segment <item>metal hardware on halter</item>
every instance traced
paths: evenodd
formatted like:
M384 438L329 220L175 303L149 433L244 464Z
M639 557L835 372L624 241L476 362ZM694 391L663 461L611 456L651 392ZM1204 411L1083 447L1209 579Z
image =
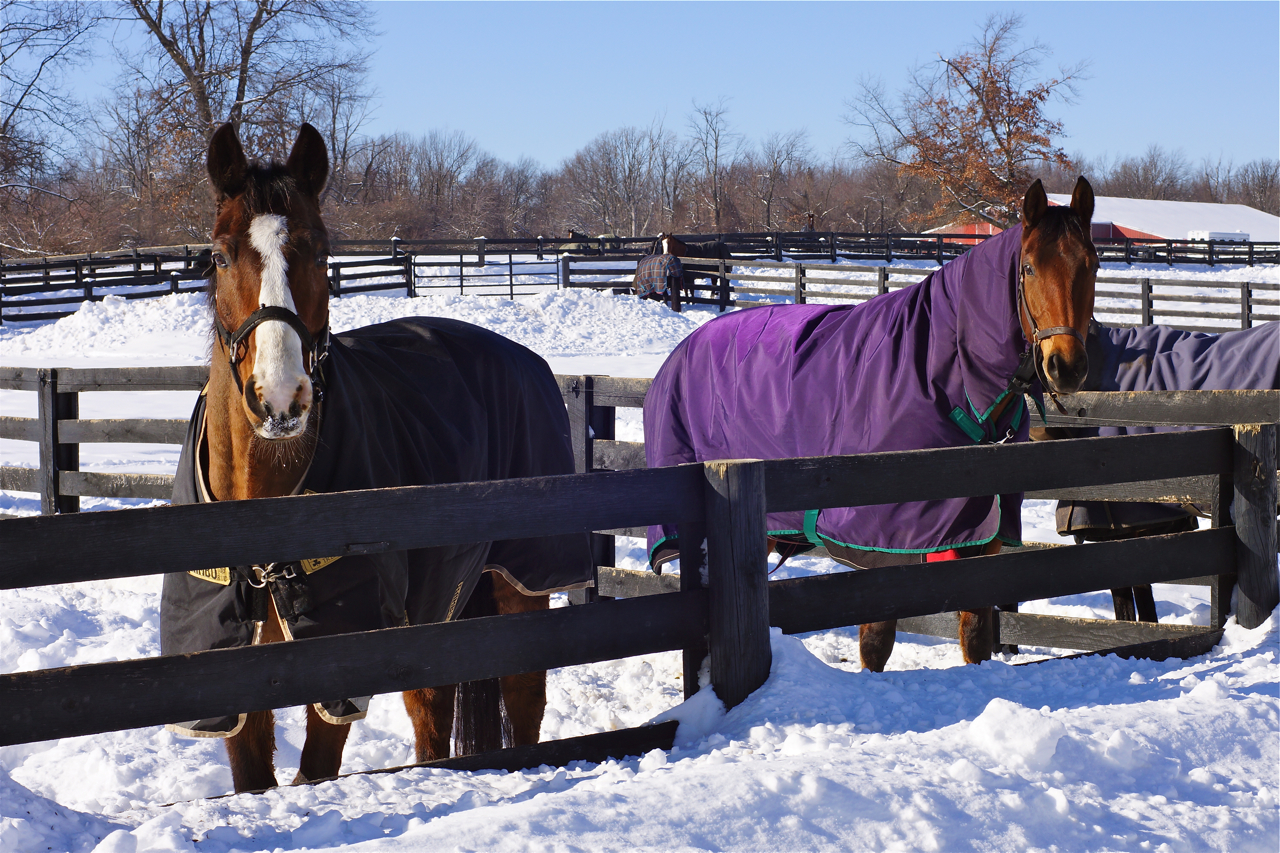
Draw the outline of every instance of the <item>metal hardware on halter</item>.
M303 321L294 313L280 306L264 306L253 312L233 333L227 330L215 312L215 327L220 339L227 348L231 371L239 392L244 393L243 383L238 373L238 365L241 361L240 348L256 327L266 321L277 320L286 323L299 335L305 352L309 355L310 364L307 368L308 375L318 393L322 395L318 385L319 365L327 353L329 342L329 332L327 324L314 339Z
M264 588L268 583L283 579L290 579L297 576L297 563L287 563L282 567L277 563L270 563L266 565L256 564L250 567L252 574L245 579L251 587L259 589Z
M1037 356L1037 346L1040 342L1053 336L1068 335L1075 337L1082 346L1086 345L1084 337L1074 328L1067 326L1060 326L1040 329L1029 309L1025 296L1025 266L1019 258L1017 297L1020 321L1024 314L1032 332L1032 340L1023 354L1019 365L1009 386L1024 393L1030 386L1032 380L1038 379L1060 413L1066 415L1067 411L1041 371L1040 360Z

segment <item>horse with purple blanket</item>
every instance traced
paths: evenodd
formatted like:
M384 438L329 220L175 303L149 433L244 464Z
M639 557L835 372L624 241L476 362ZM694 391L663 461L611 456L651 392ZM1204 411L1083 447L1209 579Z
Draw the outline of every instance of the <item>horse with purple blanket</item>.
M783 305L754 308L719 317L696 330L676 348L654 379L643 409L648 467L730 458L788 458L946 447L1027 439L1030 424L1023 393L1046 385L1050 393L1076 391L1088 372L1083 338L1092 312L1098 258L1089 235L1094 196L1087 180L1079 179L1069 208L1050 208L1039 180L1028 190L1023 203L1023 224L988 240L916 284L857 305ZM769 537L786 548L824 547L840 562L858 569L995 553L1002 543L1019 543L1021 494L770 514ZM991 608L961 614L960 643L967 663L990 658L993 642ZM860 626L860 650L864 667L882 670L894 645L896 621ZM650 528L650 561L656 566L678 553L674 527Z

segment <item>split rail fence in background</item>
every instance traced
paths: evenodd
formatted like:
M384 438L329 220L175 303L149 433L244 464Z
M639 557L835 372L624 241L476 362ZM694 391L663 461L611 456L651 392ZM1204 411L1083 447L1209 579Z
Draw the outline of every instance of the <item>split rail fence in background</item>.
M328 272L331 292L337 295L400 290L412 295L454 291L514 297L564 285L560 261L565 255L604 261L608 255L631 262L650 251L654 237L625 238L608 235L584 240L496 239L334 241ZM85 301L100 301L109 295L132 299L201 290L210 263L207 243L43 258L0 259L0 321L54 319L74 312ZM734 263L757 259L805 261L930 260L940 264L960 255L985 238L971 235L783 232L681 236L687 241L724 240L734 254ZM1100 257L1105 261L1175 264L1235 264L1280 263L1280 243L1242 243L1127 240L1121 243L1098 243Z

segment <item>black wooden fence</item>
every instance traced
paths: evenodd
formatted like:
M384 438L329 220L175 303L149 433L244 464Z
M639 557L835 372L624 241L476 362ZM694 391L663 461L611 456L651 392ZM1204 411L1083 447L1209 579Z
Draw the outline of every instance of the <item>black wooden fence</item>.
M820 263L722 260L706 261L682 259L683 268L697 276L693 292L682 301L721 309L787 302L806 303L859 302L915 283L932 272L913 267ZM1195 331L1222 332L1280 319L1280 284L1269 282L1229 282L1140 278L1102 275L1097 278L1095 313L1112 326L1162 324ZM635 266L623 255L608 255L596 257L567 255L562 257L560 279L564 286L629 292ZM1236 291L1228 295L1202 295L1190 289ZM1207 311L1196 307L1201 305L1216 306ZM611 267L599 266L610 261Z
M561 258L569 255L603 261L609 256L632 262L649 251L654 237L621 238L613 235L583 240L501 239L334 241L328 276L333 295L395 290L417 295L453 290L512 298L563 285ZM41 320L67 316L87 301L99 301L110 295L131 299L202 290L208 267L207 243L34 259L0 259L0 320ZM985 237L972 235L781 232L681 235L685 241L724 239L737 259L808 260L931 260L940 264L962 254ZM1280 244L1128 240L1117 244L1098 243L1100 257L1105 261L1214 264L1280 263Z
M793 632L940 613L1130 585L1185 580L1207 574L1238 577L1240 624L1258 626L1276 605L1276 427L1266 424L1244 428L809 459L724 461L648 470L609 471L520 480L427 486L16 519L0 522L0 588L8 589L304 558L673 523L686 543L706 542L707 586L702 588L699 547L685 549L679 591L541 612L369 632L254 647L0 675L0 746L239 712L447 684L673 649L685 649L686 669L709 652L711 682L726 705L734 706L765 681L770 668L769 625ZM766 512L1095 486L1205 476L1234 498L1234 524L1195 532L768 583L765 548ZM1134 641L1124 653L1190 655L1204 652L1220 638L1220 630L1133 624L1110 636ZM1021 615L1001 622L1001 642L1036 643L1045 624L1064 634L1064 620L1079 638L1085 621ZM593 380L578 391L609 403L608 382ZM1108 412L1096 396L1070 401L1095 415Z

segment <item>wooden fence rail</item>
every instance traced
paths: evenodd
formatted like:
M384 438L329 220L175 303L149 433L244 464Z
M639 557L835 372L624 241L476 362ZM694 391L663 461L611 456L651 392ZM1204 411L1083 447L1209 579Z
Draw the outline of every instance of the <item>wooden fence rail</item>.
M929 269L837 263L778 262L744 259L709 261L682 259L684 268L701 278L686 303L728 308L787 302L791 303L865 301L877 295L911 285L931 273ZM1130 290L1098 289L1097 314L1122 317L1119 326L1148 325L1154 322L1194 331L1222 332L1280 319L1280 285L1273 282L1217 282L1112 276L1098 276L1099 285L1123 285ZM635 267L598 267L598 263L635 261L623 255L587 256L564 255L561 259L561 285L628 292ZM1186 292L1190 288L1236 291L1230 296L1202 296ZM1237 310L1188 310L1188 303L1231 306ZM1230 326L1191 322L1211 320Z
M1241 624L1260 623L1276 605L1274 501L1274 463L1275 425L1244 431L1263 440L1251 443L1238 429L1062 441L1046 446L976 447L813 460L727 461L660 469L429 486L17 519L0 522L0 588L108 579L191 569L664 523L678 523L685 539L707 530L708 589L700 591L695 563L683 567L680 592L532 614L379 631L259 647L0 675L0 745L242 711L451 683L676 648L709 649L712 685L732 705L763 683L769 672L768 625L781 622L792 631L928 614L1129 584L1182 579L1207 572L1240 574ZM1246 471L1261 485L1236 484L1236 526L1143 540L969 559L944 567L928 564L768 584L764 546L766 510L954 497L1159 476L1213 475L1229 481ZM1148 641L1212 643L1216 633L1129 626L1129 634ZM1270 555L1270 565L1249 562L1257 548Z
M599 261L613 254L632 261L647 252L655 238L606 236L584 240L497 239L334 241L328 274L331 291L337 295L403 289L409 296L453 287L512 298L564 283L560 278L560 259L566 255L590 256ZM208 243L54 257L0 259L0 321L53 319L72 313L85 301L99 301L111 294L130 299L203 290L208 267ZM939 264L965 253L985 237L970 235L815 232L761 232L757 233L681 235L686 241L725 240L737 259L822 260L931 260ZM1102 261L1214 264L1280 263L1280 243L1230 243L1207 241L1127 241L1097 244ZM1249 315L1248 295L1243 293L1242 315Z

